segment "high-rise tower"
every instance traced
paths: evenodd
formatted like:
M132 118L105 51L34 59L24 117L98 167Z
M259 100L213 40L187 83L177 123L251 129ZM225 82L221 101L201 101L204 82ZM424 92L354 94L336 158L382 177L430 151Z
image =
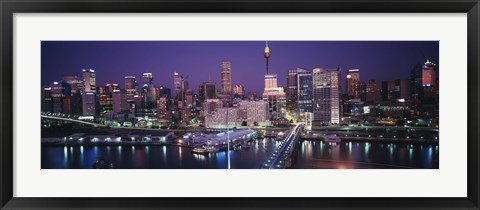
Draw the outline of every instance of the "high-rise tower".
M232 88L231 69L231 62L229 61L223 61L220 66L221 74L221 93L224 95L228 95L230 96L232 92Z
M268 46L268 41L266 41L266 46L264 52L264 56L266 59L266 73L268 76L269 72L269 64L270 50Z

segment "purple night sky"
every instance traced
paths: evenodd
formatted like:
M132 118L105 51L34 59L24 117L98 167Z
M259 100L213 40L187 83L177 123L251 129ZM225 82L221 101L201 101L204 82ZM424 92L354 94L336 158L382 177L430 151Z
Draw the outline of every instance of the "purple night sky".
M253 91L261 95L264 87L265 61L263 54L265 46L265 41L41 41L41 79L42 85L48 85L55 81L61 80L63 76L81 76L82 69L94 69L97 74L97 85L103 85L107 83L118 83L123 89L124 85L124 76L129 75L136 76L140 84L142 73L147 72L153 73L154 83L158 86L162 85L173 89L173 72L176 71L187 77L191 88L198 94L198 86L201 82L212 80L220 89L220 62L228 59L232 64L232 86L239 84L245 87L246 92ZM439 63L439 41L268 41L271 53L270 61L270 72L278 75L278 86L286 86L286 74L289 69L301 68L312 69L316 67L325 68L334 68L339 67L343 70L340 79L342 92L344 92L344 80L347 69L360 68L360 77L363 82L374 78L379 84L381 81L408 78L414 65L423 62L427 57L434 63Z

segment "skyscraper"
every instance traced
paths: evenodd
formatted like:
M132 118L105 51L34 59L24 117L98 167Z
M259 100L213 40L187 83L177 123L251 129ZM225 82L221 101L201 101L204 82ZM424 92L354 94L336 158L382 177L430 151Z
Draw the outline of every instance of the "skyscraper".
M423 64L422 69L422 81L424 102L426 102L430 103L434 101L438 101L438 77L437 68L436 64L427 59L427 61Z
M417 64L412 68L410 76L410 98L413 100L419 100L423 98L423 94L422 77L422 66L421 64Z
M313 103L314 121L322 123L339 123L339 87L338 83L339 73L340 68L330 70L319 68L315 68L313 71Z
M298 103L297 112L299 113L303 113L307 112L312 113L313 111L312 103L313 97L313 82L312 73L309 71L301 69L300 69L298 70L297 71L297 98L296 96Z
M66 76L62 78L62 82L63 81L69 84L71 88L71 95L73 95L77 93L83 92L84 90L84 84L83 79L77 76Z
M41 108L42 112L46 112L50 113L54 110L52 110L53 106L52 101L52 96L51 87L44 87L42 90L41 97L42 95L42 101Z
M287 80L286 99L286 108L288 112L292 115L292 117L296 116L297 104L297 71L300 69L295 69L293 70L288 70L287 76Z
M86 92L82 93L82 107L83 115L86 116L96 116L97 114L97 98L95 93L93 92Z
M234 95L237 97L241 97L241 99L244 95L245 90L244 86L240 85L235 85L234 90Z
M142 83L143 83L142 85L146 84L151 85L149 84L153 84L153 74L151 73L143 73L142 78Z
M174 72L174 85L175 97L176 101L181 101L182 103L185 99L185 90L189 87L185 87L188 86L184 77L178 73L176 72Z
M95 70L91 69L88 70L84 69L82 71L83 82L84 84L84 91L87 92L96 92L97 88L96 87L96 75Z
M112 93L112 111L115 113L120 113L128 110L127 95L126 91L125 90L115 89Z
M360 73L359 69L349 69L346 77L347 95L351 97L352 98L360 98Z
M138 81L137 81L135 76L125 76L125 82L126 98L128 102L134 101L134 96L137 95L138 95Z
M378 104L380 101L380 88L378 84L377 84L375 80L369 80L365 85L365 95L362 100L367 104L371 105L376 104Z
M232 91L232 87L231 70L231 62L229 61L223 61L220 66L221 74L221 91L222 95L231 95Z
M64 82L53 82L51 86L52 107L53 114L54 113L60 113L71 114L64 112L63 102L64 97L70 97L71 93L70 85L68 83Z
M208 82L204 82L199 85L199 97L202 102L208 99L215 99L216 97L216 87L215 83Z

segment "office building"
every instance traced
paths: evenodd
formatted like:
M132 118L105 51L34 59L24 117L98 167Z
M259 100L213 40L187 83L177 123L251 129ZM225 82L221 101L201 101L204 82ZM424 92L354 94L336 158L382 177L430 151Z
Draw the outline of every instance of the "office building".
M313 69L313 111L314 115L313 119L317 122L322 123L338 124L340 111L339 104L339 68L330 70L326 69L318 68Z
M82 72L83 81L84 85L84 91L87 92L95 92L97 91L96 84L96 75L95 70L91 69L87 70L88 69L83 69Z
M347 95L351 98L360 98L360 73L359 69L349 69L346 76L346 81Z
M199 85L199 98L202 102L208 99L215 99L216 97L216 92L217 92L215 83L208 82L204 82Z
M134 101L134 96L137 95L138 95L138 81L137 81L135 76L125 76L125 88L127 101Z

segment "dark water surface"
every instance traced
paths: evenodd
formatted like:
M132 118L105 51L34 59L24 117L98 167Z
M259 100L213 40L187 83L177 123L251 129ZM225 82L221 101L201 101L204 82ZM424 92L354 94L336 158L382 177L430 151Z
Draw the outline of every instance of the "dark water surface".
M41 157L41 169L89 169L97 159L103 159L109 163L113 163L115 168L128 169L227 169L227 152L220 152L207 155L191 154L191 148L174 146L67 146L63 147L57 146L42 146ZM299 146L295 163L295 168L439 168L439 154L438 145L422 145L351 142L344 142L336 144L330 144L319 141L301 141ZM261 167L272 153L279 142L271 139L265 139L249 143L250 148L230 151L232 169L257 169Z

